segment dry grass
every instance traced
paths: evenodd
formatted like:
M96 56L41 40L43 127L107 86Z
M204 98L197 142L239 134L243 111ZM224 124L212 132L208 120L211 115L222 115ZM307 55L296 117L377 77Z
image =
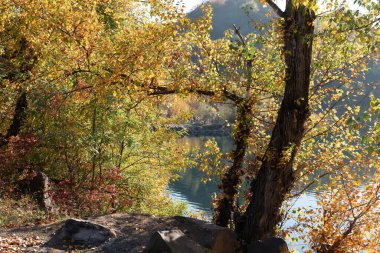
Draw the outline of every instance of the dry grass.
M0 198L0 226L15 226L24 224L33 223L39 222L45 218L45 212L40 209L37 204L34 200L27 196L24 196L17 200L10 198Z

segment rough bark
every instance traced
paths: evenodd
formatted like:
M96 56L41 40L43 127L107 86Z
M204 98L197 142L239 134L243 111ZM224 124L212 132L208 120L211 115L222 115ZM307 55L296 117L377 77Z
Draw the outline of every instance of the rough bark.
M16 104L15 110L11 125L10 126L7 131L6 135L6 139L10 138L11 136L15 136L19 134L22 124L25 119L25 112L27 108L27 94L23 91L18 98Z
M247 242L259 240L274 236L275 232L275 228L280 219L280 209L287 193L289 193L294 182L293 167L294 159L302 140L305 130L305 124L309 115L308 100L309 94L310 74L312 47L314 13L303 6L294 6L291 1L287 1L287 5L285 13L285 18L283 22L283 30L284 34L283 38L284 44L283 51L286 65L285 80L285 88L284 97L279 110L275 126L272 132L271 139L265 155L262 160L262 164L255 178L251 183L250 189L252 196L244 216L244 221L239 227L243 239Z
M233 159L233 163L232 165L225 174L222 179L221 185L219 187L221 190L221 195L217 202L214 214L214 221L216 225L227 227L231 218L235 204L237 193L238 195L238 187L241 183L241 179L243 174L243 170L242 169L247 148L248 144L248 138L250 134L251 123L250 116L252 107L251 103L243 102L242 106L238 106L238 112L237 119L238 123L236 131L234 135L235 148L232 155Z

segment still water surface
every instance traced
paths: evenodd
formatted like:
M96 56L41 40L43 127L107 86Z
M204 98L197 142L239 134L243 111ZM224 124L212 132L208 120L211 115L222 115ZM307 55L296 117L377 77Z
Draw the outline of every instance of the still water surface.
M207 219L211 220L212 216L212 198L218 191L218 180L215 180L204 183L201 180L204 174L196 168L191 168L184 171L180 179L174 182L169 185L169 192L172 199L183 201L188 204L190 212L194 212L203 213ZM215 138L222 153L227 153L233 151L233 140L229 137L185 137L180 140L180 144L187 144L194 150L198 150L198 152L202 152L202 146L209 138ZM311 207L313 208L317 207L314 189L310 189L299 197L293 205L292 209L296 209L300 207ZM299 253L304 251L302 242L287 240L288 244L291 249L297 249ZM293 226L294 220L289 220L285 223L285 227Z
M190 211L203 212L208 218L212 218L212 198L214 194L218 193L218 180L215 180L204 183L201 180L204 174L196 168L191 168L184 171L180 179L170 184L169 189L170 194L173 199L186 202L189 206ZM202 152L202 146L209 138L215 138L222 153L227 153L233 151L233 142L231 138L227 136L225 137L186 137L180 140L180 143L189 145L192 150L196 150L199 149L199 152ZM294 208L301 206L315 206L315 192L311 189L298 199Z
M184 201L188 204L190 211L201 212L205 214L209 219L212 215L212 204L211 204L213 195L219 191L217 186L219 182L217 179L205 183L201 181L205 174L195 168L189 168L183 172L180 179L170 184L169 189L171 195L173 199ZM227 153L232 151L233 147L233 140L227 136L225 137L186 137L179 140L180 144L185 144L189 145L192 152L202 152L202 148L205 142L211 138L215 138L222 153Z

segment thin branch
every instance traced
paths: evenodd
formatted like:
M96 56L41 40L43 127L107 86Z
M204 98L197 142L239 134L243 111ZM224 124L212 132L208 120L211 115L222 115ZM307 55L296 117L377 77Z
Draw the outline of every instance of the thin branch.
M248 73L248 78L246 90L246 98L248 98L250 97L250 93L252 81L252 74L253 60L251 59L247 59L246 61L246 65ZM237 28L235 24L233 25L235 34L237 35L245 48L247 47L247 44L245 39L242 35L239 28Z
M298 197L304 193L306 191L319 180L326 176L330 174L329 172L326 172L322 174L315 178L306 185L303 189L296 193L291 195L289 198L293 198Z
M284 12L280 9L276 3L271 0L267 0L265 1L269 4L279 17L286 18L286 16L285 12Z
M235 26L237 25L233 24L235 34L237 35L244 46L246 46L246 41L245 39L240 32L240 29Z

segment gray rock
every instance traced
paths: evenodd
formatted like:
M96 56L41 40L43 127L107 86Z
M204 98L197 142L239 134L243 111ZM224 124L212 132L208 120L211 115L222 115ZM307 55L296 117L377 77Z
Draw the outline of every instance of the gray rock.
M247 253L288 253L290 252L286 243L283 239L279 238L271 238L261 241L257 241L250 244L247 248Z
M154 232L150 239L149 243L145 251L145 252L150 253L205 253L211 251L203 247L186 236L182 231L178 230L171 230L169 231L160 231Z
M102 244L115 237L116 235L113 231L101 225L82 220L74 219L67 219L64 224L52 237L44 246L53 248L58 249L64 249L71 248L82 249L96 247Z
M40 207L47 212L51 213L57 211L57 208L50 194L51 190L52 183L45 173L38 171L33 178L29 179L25 179L18 182L19 186L23 193L31 194L37 201Z
M177 227L186 233L185 234L198 243L204 247L210 249L214 253L233 253L237 252L240 245L236 234L231 230L227 228L218 226L214 224L207 222L191 218L179 216L173 218L178 222Z

